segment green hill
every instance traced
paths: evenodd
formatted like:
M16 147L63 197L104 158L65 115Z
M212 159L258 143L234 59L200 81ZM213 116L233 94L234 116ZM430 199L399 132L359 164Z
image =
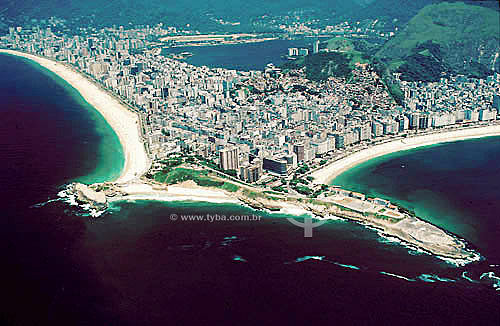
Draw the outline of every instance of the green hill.
M363 40L350 39L342 37L335 37L327 41L325 46L329 51L333 52L337 52L345 54L348 58L350 62L350 66L353 67L357 63L369 63L369 48L375 46ZM361 47L364 50L360 50Z
M326 42L327 43L326 47L330 50L342 52L347 52L351 51L355 49L353 42L349 39L342 37L336 37L331 39Z
M402 73L402 78L408 80L438 80L443 72L462 73L470 76L481 77L492 73L492 68L500 72L500 60L497 60L497 55L500 51L500 39L499 12L488 8L460 3L443 3L426 6L416 15L398 35L384 45L376 54L376 58L386 64L390 71L398 71Z
M296 60L285 63L281 68L285 70L305 68L306 75L309 80L322 81L332 77L342 77L349 79L353 70L357 63L370 63L370 56L366 54L366 50L374 46L362 40L358 40L341 37L335 37L323 43L322 48L326 48L329 52L321 52L297 58ZM359 51L357 47L362 47L364 51Z
M302 57L284 64L281 68L285 70L294 69L299 69L305 67L306 77L311 80L320 81L328 79L328 77L343 77L348 78L350 75L353 67L351 59L351 55L345 53L335 52L321 52L314 54L309 54L308 56Z
M47 19L53 16L71 21L78 27L79 21L84 26L108 27L114 24L119 25L155 25L160 22L170 26L185 27L188 23L192 29L198 29L203 32L211 31L240 30L249 31L261 28L252 23L260 21L262 16L281 16L297 11L303 17L326 18L340 21L349 18L351 12L359 12L361 8L356 1L333 0L313 2L306 0L275 0L271 1L259 0L198 0L184 1L162 0L105 0L1 0L0 5L0 32L3 24L7 26L29 24L32 19ZM240 22L240 26L222 25L215 21L219 19L234 22ZM268 27L262 27L266 32Z

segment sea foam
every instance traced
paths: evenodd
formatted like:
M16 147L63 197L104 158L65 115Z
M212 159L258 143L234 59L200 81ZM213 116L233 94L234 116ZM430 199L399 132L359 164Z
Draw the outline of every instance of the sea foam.
M324 259L326 257L324 256L304 256L302 257L297 258L292 262L298 263L303 262L309 260L318 260L320 261ZM286 262L289 263L291 262Z
M234 255L232 259L233 261L246 262L247 262L247 260L238 255Z
M29 207L32 208L40 208L48 204L53 202L62 201L62 198L59 198L55 199L51 199L44 202L35 204Z
M334 264L339 266L342 267L356 270L360 270L360 268L356 266L352 265L339 263L337 262L333 262Z
M429 282L433 283L438 281L441 282L456 282L456 280L438 276L439 275L431 274L422 274L417 278L425 282Z
M417 281L415 279L411 279L401 275L391 273L382 271L379 273L381 274L397 278L401 279L411 282Z

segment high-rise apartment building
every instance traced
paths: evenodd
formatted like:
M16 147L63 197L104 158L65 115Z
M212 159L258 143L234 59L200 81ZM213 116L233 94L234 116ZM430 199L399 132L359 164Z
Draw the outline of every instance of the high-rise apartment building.
M220 160L220 165L221 169L226 170L234 170L238 171L239 169L239 152L238 147L234 146L232 147L225 148L221 150L219 156Z

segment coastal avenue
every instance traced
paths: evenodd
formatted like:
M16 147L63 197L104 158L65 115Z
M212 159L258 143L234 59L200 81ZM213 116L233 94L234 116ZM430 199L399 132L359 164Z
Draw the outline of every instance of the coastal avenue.
M221 69L198 68L162 57L138 56L143 63L129 70L124 60L115 67L130 72L156 66L163 73L157 75L157 86L175 83L175 79L206 82L198 88L189 89L182 102L176 103L174 95L162 88L155 90L137 81L135 91L124 84L125 79L107 78L112 67L105 62L90 61L83 64L86 73L96 80L104 80L103 89L62 64L32 55L7 50L8 53L28 58L55 72L75 87L104 117L117 133L125 153L125 166L121 177L113 184L92 186L94 190L103 191L114 199L137 198L161 199L176 197L171 184L163 184L150 180L165 173L183 173L197 184L202 182L222 187L223 191L217 190L213 197L232 202L239 201L256 208L267 208L273 210L290 210L303 213L310 212L324 218L332 214L354 219L362 219L365 223L382 226L387 233L434 253L459 259L477 259L478 255L468 250L462 240L455 241L440 230L428 225L429 234L414 232L409 226L425 223L419 220L407 223L415 218L400 212L398 208L388 209L382 206L369 211L355 209L351 192L333 200L342 192L325 184L341 172L368 159L396 151L448 141L500 134L500 126L494 125L448 132L445 128L431 128L441 122L441 113L432 114L431 126L427 117L412 112L403 116L385 89L379 87L377 74L367 65L359 65L351 72L358 82L349 85L343 78L332 78L320 83L309 80L299 71L284 73L272 66L264 71L247 73ZM258 104L266 100L270 82L277 83L287 89L289 83L299 83L304 87L324 95L311 101L306 98L292 96L294 92L268 95L275 106L246 108L249 99ZM256 185L245 185L215 164L222 149L235 147L234 173L245 181L241 172L246 168L257 172ZM368 115L373 119L370 126L363 117L342 129L340 122L345 120L345 114L354 114L354 107L338 106L338 112L325 110L326 105L340 105L340 99L347 96L366 106ZM478 110L465 109L456 112L455 122L466 125L491 124L496 118L491 108ZM434 130L439 133L390 142L377 144L382 139L386 140L407 135L409 130ZM277 130L271 115L285 118L275 137L255 137L271 126L271 130ZM172 169L167 166L160 168L181 152L196 154L179 159L186 160L183 165ZM22 49L33 48L35 40L21 41L16 37L15 47ZM500 86L498 82L482 85L483 93L490 94ZM243 132L242 143L231 144L226 139ZM262 90L258 95L248 94L240 85ZM257 140L266 150L254 152L252 140ZM186 180L182 177L175 182L193 191L193 184L181 183ZM319 133L316 137L309 132L292 132L306 127ZM280 109L285 102L296 109L290 112ZM443 242L435 243L436 238L430 234L437 233L443 234ZM375 105L386 109L382 116L373 109ZM68 64L77 64L76 57L66 56ZM373 199L366 199L359 207L373 205ZM365 144L366 148L351 154L358 144ZM107 89L116 92L117 100L107 94ZM352 216L341 212L346 208L353 210ZM149 90L152 98L139 95ZM224 105L228 111L223 113L219 108ZM304 111L299 107L305 104L309 109ZM329 163L328 156L333 156L333 163ZM50 57L59 58L55 51ZM325 131L338 129L334 134ZM158 166L153 170L149 170L152 165ZM84 194L75 187L77 194ZM282 151L280 145L289 149ZM260 126L256 121L265 121ZM255 120L258 115L264 118ZM193 165L198 160L199 166Z
M343 172L359 164L379 156L386 155L395 152L408 150L440 143L451 142L468 139L496 136L500 135L500 124L496 123L492 125L480 126L455 130L436 132L411 137L407 137L397 140L389 139L381 144L351 152L346 156L334 161L328 166L317 169L310 174L318 184L327 183L334 179Z
M262 324L363 325L499 325L500 263L499 223L500 97L498 10L466 2L369 0L312 2L245 0L236 7L222 1L175 2L111 0L104 5L97 0L73 1L62 7L53 0L34 3L8 0L0 11L1 120L3 213L2 227L4 298L0 320L9 325L258 325ZM304 305L304 298L313 299L314 305Z
M498 117L500 74L495 74L484 81L452 76L445 78L438 84L432 83L424 84L395 79L405 96L403 106L397 104L372 66L355 61L345 68L347 75L331 76L323 80L317 76L310 76L301 69L281 69L271 65L263 71L239 71L227 69L192 66L184 62L152 54L151 50L138 53L126 45L135 36L138 31L121 27L87 37L76 36L72 38L57 35L47 29L41 34L18 33L15 29L0 41L3 46L58 60L82 72L101 84L102 88L116 95L121 103L140 113L140 133L152 162L159 162L182 150L188 150L221 167L220 153L230 148L236 148L238 157L235 172L243 181L278 192L285 190L290 194L320 195L317 184L327 183L329 177L317 179L313 184L307 177L321 175L324 167L360 148L376 146L380 141L388 141L421 133L444 133L456 127L462 128L494 124ZM317 48L319 57L332 55L337 61L342 59L327 48ZM140 30L152 37L164 33L160 28ZM139 176L146 172L148 163L132 174ZM140 44L155 46L145 38ZM250 179L248 171L255 171Z

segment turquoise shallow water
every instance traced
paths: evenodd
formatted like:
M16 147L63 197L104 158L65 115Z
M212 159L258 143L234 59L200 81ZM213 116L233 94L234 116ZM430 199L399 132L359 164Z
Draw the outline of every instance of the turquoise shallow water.
M337 177L332 183L353 190L388 199L414 211L418 216L460 236L465 238L495 257L500 257L492 248L499 248L498 234L500 227L498 216L500 216L500 205L498 199L500 195L500 170L498 164L500 157L500 136L441 144L408 151L395 153L365 162Z
M71 97L72 101L66 105L70 106L72 110L81 110L85 112L86 119L91 123L93 134L98 138L97 147L93 153L87 152L82 155L82 166L86 167L88 172L83 175L77 177L71 181L76 181L88 184L113 180L119 177L123 169L125 160L122 146L117 135L104 118L94 107L87 103L80 93L73 87L56 74L34 62L30 60L18 57L14 60L21 60L38 70L42 74L48 77L55 83L52 87L49 83L48 88L54 88L56 84L65 94L61 100L65 101L67 97ZM87 124L81 124L74 122L73 129L84 128L88 128ZM53 96L56 102L58 99L59 94L51 94L49 90L46 96ZM87 141L83 138L82 142Z

